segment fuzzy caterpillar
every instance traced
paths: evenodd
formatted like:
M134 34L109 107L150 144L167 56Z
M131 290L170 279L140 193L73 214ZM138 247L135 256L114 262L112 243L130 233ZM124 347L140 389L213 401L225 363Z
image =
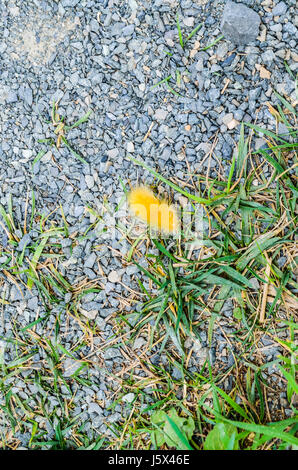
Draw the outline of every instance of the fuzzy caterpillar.
M132 214L144 222L150 227L159 231L169 234L176 233L179 227L179 223L177 213L175 207L162 200L159 200L149 188L144 186L143 186L132 189L128 196L128 203Z

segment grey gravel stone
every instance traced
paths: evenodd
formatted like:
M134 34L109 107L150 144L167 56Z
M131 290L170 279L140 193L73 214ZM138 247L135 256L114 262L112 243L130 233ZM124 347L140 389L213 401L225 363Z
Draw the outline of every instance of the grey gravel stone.
M81 1L79 0L61 0L61 5L64 7L74 7Z
M290 132L288 127L283 123L279 122L278 125L278 133L284 137L288 137Z
M118 156L119 152L120 151L116 148L114 148L112 149L107 151L107 155L112 159L114 159Z
M208 95L209 99L213 102L214 102L219 98L220 94L220 90L215 88L213 88L209 90Z
M7 48L7 45L3 42L1 42L0 45L0 53L3 54Z
M126 149L127 147L127 152L132 153L134 152L135 146L134 148L134 143L132 142L127 142L127 146Z
M101 407L96 403L90 403L88 409L89 413L96 413L98 415L102 415L103 411Z
M27 306L30 310L35 311L38 307L38 297L36 296L34 296L30 298L27 302Z
M95 253L94 252L90 254L87 258L84 263L84 266L87 268L93 268L94 264L96 261L97 257Z
M91 189L94 187L94 180L93 176L90 175L86 175L85 178L86 183L88 188Z
M260 95L261 91L261 88L259 87L255 88L254 90L250 90L249 93L249 99L251 102L255 102Z
M165 120L166 116L167 118L168 112L165 110L160 108L156 110L154 116L155 119L161 121Z
M133 347L134 351L135 349L139 349L143 347L147 342L147 340L141 336L139 336L134 342Z
M260 286L259 281L258 282L257 278L251 278L250 281L251 286L252 284L253 289L258 290Z
M128 393L122 397L123 398L121 399L127 403L132 403L135 397L135 394L130 392L131 393Z
M174 367L172 371L172 377L177 380L181 379L182 378L182 374L181 370L175 367Z
M286 13L288 7L287 6L285 2L279 2L272 10L272 15L276 16L280 16Z
M25 234L20 241L17 247L18 252L19 251L23 251L26 246L31 242L31 238L29 234Z
M28 106L32 106L33 102L33 94L31 88L28 86L21 86L19 90L19 96Z
M123 36L128 36L133 34L134 30L134 28L135 28L133 24L132 24L130 25L129 25L123 28L122 31Z
M256 37L258 36L260 23L260 17L255 11L245 6L244 4L228 1L225 7L222 18L221 29L226 38L237 45L244 45L255 41Z
M108 276L108 279L110 283L117 283L121 281L121 276L119 272L115 270L114 270L110 272Z

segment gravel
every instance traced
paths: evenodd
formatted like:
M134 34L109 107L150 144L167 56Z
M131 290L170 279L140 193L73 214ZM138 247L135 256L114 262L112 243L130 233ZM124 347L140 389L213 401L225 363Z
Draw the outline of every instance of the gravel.
M187 34L201 21L204 25L182 50L179 44L175 21L177 2L160 0L148 2L113 0L71 0L31 2L1 0L0 47L1 60L0 95L1 124L0 151L0 203L6 208L12 195L15 220L23 227L26 199L34 191L37 210L56 225L61 226L61 204L69 232L58 239L64 256L59 262L61 272L71 285L78 285L86 279L99 284L101 291L85 295L78 304L78 310L85 320L98 325L104 340L115 337L109 320L121 309L126 313L139 308L122 299L130 299L131 289L140 290L135 278L140 278L148 290L149 285L135 265L124 266L121 258L129 249L119 233L113 229L115 211L123 196L122 186L143 182L151 184L153 177L125 158L129 153L167 176L185 177L186 172L209 168L210 176L217 179L218 158L226 172L229 168L234 147L239 138L239 124L241 120L260 123L270 130L275 130L275 122L264 103L276 103L273 89L295 101L295 83L284 67L285 59L294 75L297 70L297 28L295 24L295 1L279 2L254 2L246 0L243 4L218 0L210 2L181 0L179 14L183 31ZM15 320L22 328L47 314L47 321L35 324L37 335L49 337L59 317L64 348L69 349L83 336L80 326L54 305L48 313L35 287L22 293L1 273L1 298L6 299L0 335L11 336ZM95 365L90 400L86 405L87 390L77 382L76 413L86 412L85 419L101 433L105 422L114 423L121 421L122 411L108 411L105 417L98 401L111 385ZM71 125L89 110L93 111L88 121L70 130L66 137L73 149L87 161L85 165L64 145L50 147L38 140L54 136L50 113L53 100L59 101L59 113ZM130 365L119 347L108 348L101 356L87 345L72 358L64 358L63 377L70 378L81 365L80 358L90 353L111 372ZM227 369L233 363L233 354L221 356L218 352L224 341L215 330L215 342L209 350L204 342L205 331L201 331L202 344L194 346L198 363L202 364L209 355L213 365L222 359ZM20 255L38 237L39 223L37 218L28 234L20 233L17 251ZM169 83L181 96L173 95L164 84L151 88L172 73L176 74L177 66L181 75L180 89L172 79ZM33 369L38 371L45 358L41 348L33 362ZM144 347L147 340L139 336L132 345L136 352ZM8 245L7 235L0 224L0 242L4 248ZM203 52L197 50L216 40L223 33L225 38ZM8 347L5 353L7 362L15 359L14 348ZM234 314L229 303L224 310L225 322ZM269 70L271 78L263 78L257 64ZM207 158L216 134L215 158ZM20 440L26 448L32 434L24 433ZM133 401L132 393L122 397L123 407ZM44 156L32 167L33 160L42 149ZM288 129L280 123L279 132L288 136ZM173 377L179 380L182 372L175 367ZM0 252L0 263L7 263L7 257ZM70 304L73 298L68 294L62 301ZM22 393L32 395L26 384ZM197 371L197 364L190 361L190 367ZM274 358L278 351L273 348L270 353Z

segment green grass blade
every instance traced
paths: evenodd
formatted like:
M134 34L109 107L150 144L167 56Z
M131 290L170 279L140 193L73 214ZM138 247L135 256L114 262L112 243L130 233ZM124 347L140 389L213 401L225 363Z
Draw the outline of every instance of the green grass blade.
M186 43L186 42L190 40L202 26L204 24L202 23L201 23L197 25L187 37L184 43L185 45Z
M181 29L180 25L178 11L176 17L176 22L178 33L180 45L181 45L182 49L184 48L183 38Z

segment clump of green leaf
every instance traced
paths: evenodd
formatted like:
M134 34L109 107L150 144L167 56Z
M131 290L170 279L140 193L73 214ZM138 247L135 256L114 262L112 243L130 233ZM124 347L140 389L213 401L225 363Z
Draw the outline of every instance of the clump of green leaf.
M204 450L239 450L239 445L236 439L237 433L237 428L232 425L223 423L217 423L214 427L208 434L205 440L204 445Z
M165 444L169 447L174 447L179 450L192 450L193 448L189 442L194 432L195 426L194 421L192 417L180 417L175 408L171 408L167 413L163 410L159 410L154 413L151 418L151 424L153 425L153 429L151 432L151 438L155 447L158 448Z

